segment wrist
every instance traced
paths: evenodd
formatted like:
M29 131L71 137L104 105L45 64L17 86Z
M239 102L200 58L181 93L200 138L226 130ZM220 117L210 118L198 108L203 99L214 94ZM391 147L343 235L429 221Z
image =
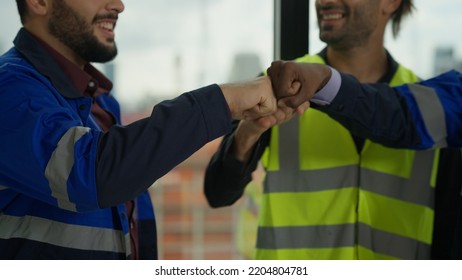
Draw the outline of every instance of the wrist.
M337 94L340 88L341 82L341 78L340 74L336 69L329 67L331 73L329 78L326 78L326 82L324 82L324 84L315 94L311 99L310 102L312 102L317 105L323 106L330 105L330 104Z
M239 125L234 134L233 141L231 148L231 152L236 159L242 162L247 162L261 136L262 133L256 131L252 129L248 129L247 125L248 121L241 121ZM249 123L248 125L253 125Z
M220 88L227 104L228 106L229 111L232 117L234 118L235 112L235 107L236 107L234 98L233 89L233 85L229 84L223 84L218 86L220 87Z

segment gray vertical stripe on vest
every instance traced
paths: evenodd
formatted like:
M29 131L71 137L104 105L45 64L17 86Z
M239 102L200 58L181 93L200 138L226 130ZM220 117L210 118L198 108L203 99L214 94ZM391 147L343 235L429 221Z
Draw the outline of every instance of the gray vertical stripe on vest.
M367 225L359 222L358 232L359 236L358 244L377 253L395 257L401 259L405 259L409 260L414 259L430 259L431 250L431 246L413 239L379 230L374 229Z
M7 188L9 187L2 186L0 184L0 191L3 190L9 189Z
M344 224L342 225L308 226L276 227L258 227L257 248L260 249L285 249L324 248L351 247L355 245L355 224Z
M364 168L361 171L361 189L404 201L428 207L432 209L434 208L434 188L432 188L430 184L432 173L435 151L430 150L428 151L419 151L415 153L411 175L409 179L402 178L397 176L393 176L372 170Z
M67 248L86 250L103 251L119 253L125 253L127 250L125 243L128 234L124 236L123 232L117 230L77 225L72 225L37 217L30 216L18 217L6 215L0 215L0 238L4 239L19 238L37 241Z
M434 147L443 147L447 146L446 136L447 138L447 132L444 109L434 89L426 87L421 85L415 84L410 84L409 87L419 107L423 119L428 132L435 142Z
M286 174L291 174L295 172L300 169L299 165L300 161L300 149L299 151L300 144L299 127L300 119L298 116L294 116L291 120L279 126L279 171ZM290 137L281 137L281 135L290 135Z
M60 140L47 165L45 172L46 177L49 182L52 194L57 200L59 207L70 211L76 211L76 205L70 201L67 189L67 181L74 164L74 145L79 139L90 131L90 128L80 127L74 127L69 129Z

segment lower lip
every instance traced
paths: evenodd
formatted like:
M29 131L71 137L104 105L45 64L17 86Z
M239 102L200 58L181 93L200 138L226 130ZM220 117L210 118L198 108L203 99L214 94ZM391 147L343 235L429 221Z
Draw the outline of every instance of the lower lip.
M337 23L341 21L344 18L339 18L337 19L325 19L321 20L320 24L323 25L332 25Z
M326 22L334 21L338 21L343 19L343 17L338 17L340 18L328 18L330 19L323 18L322 21L328 21Z
M112 30L105 29L103 28L99 28L99 31L100 29L102 33L107 36L113 38L115 35L114 31Z

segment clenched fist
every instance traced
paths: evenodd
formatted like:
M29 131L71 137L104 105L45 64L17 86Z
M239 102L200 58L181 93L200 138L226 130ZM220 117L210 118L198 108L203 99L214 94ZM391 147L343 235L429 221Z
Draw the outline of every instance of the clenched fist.
M281 107L286 106L295 109L307 102L313 97L315 93L325 85L331 76L331 71L329 67L321 64L305 63L301 63L279 60L281 61L274 61L268 69L267 71L268 75L271 79L276 98L279 100L277 104Z
M277 103L269 77L261 77L254 80L242 83L220 85L222 91L230 109L233 119L255 119L275 113L277 109Z

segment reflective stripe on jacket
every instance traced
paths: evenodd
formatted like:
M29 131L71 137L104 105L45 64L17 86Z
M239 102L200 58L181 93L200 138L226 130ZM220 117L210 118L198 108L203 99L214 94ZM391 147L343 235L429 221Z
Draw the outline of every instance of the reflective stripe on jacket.
M422 140L420 144L415 148L422 149L445 147L449 147L458 148L462 146L462 133L460 127L462 127L462 114L460 114L460 105L462 98L462 77L459 72L452 70L435 77L416 84L403 85L395 88L406 97L409 107L421 136Z
M304 115L272 129L270 145L263 158L267 174L265 182L258 232L256 259L430 259L433 222L434 185L438 160L438 151L418 151L391 149L366 140L359 155L351 135L346 129L323 113L316 110L308 110ZM390 84L397 85L407 82L414 82L419 79L406 68L399 66ZM304 56L299 61L319 63L325 63L320 56Z

